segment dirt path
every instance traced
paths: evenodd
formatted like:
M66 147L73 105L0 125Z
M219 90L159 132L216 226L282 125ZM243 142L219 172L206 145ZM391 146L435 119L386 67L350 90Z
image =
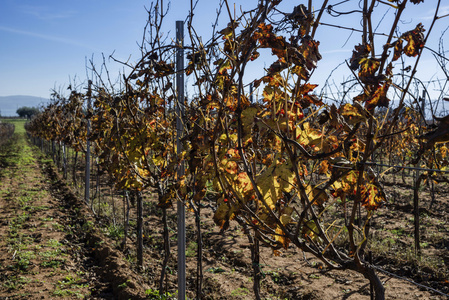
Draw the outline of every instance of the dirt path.
M126 273L129 269L121 256L102 244L102 240L95 230L94 223L89 218L89 213L56 176L50 162L38 154L38 150L32 148L26 139L23 130L18 129L10 142L1 149L0 166L0 299L47 299L68 298L107 299L144 299L144 289L134 289L133 274ZM116 270L118 266L123 267L125 273Z

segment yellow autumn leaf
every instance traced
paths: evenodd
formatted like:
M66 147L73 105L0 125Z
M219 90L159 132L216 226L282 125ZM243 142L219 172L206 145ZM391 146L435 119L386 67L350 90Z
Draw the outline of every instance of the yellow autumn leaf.
M283 225L287 225L287 224L291 223L292 220L291 215L287 214L283 214L280 216L280 220Z
M440 150L441 156L444 160L447 157L448 149L446 145L442 145L444 146L441 146L439 150Z
M244 128L245 133L246 132L250 131L249 129L254 123L254 119L257 115L258 111L258 108L256 107L248 107L244 109L241 114L242 123Z
M235 134L228 134L230 135L224 134L220 135L220 136L218 140L221 144L224 144L228 142L228 141L232 141L232 142L236 143L238 139L238 136L235 132Z
M162 166L166 161L162 156L158 155L157 156L153 155L152 161L155 166Z
M249 195L250 195L252 190L253 190L253 187L247 173L243 172L242 172L237 175L238 174L232 174L224 173L223 175L226 179L226 181L230 186L235 193L235 195L238 199L244 203L246 203L248 197L245 197Z
M376 186L372 184L368 184L363 188L362 193L362 206L363 206L368 210L376 210L385 200L382 194Z
M309 237L312 241L322 243L322 239L319 236L319 232L318 228L316 224L313 220L309 220L311 221L307 221L304 225L302 232L305 237Z
M263 93L264 101L268 102L272 100L275 94L274 89L272 86L268 85L264 87Z
M277 159L275 159L269 168L268 168L256 179L256 183L270 209L275 210L275 205L279 199L283 198L285 192L290 192L294 187L293 183L295 176L292 167L291 162L287 163L277 164Z
M275 230L276 235L275 236L275 241L279 243L285 249L287 249L289 245L290 241L285 235L282 229L281 229L278 225Z
M301 145L306 146L315 146L320 144L323 137L323 136L318 130L311 128L309 122L304 122L301 127L296 127L296 138Z
M143 186L141 181L135 177L128 177L118 182L117 187L118 189L125 190L141 190Z
M132 149L134 150L130 150L126 152L125 152L128 159L131 163L135 163L140 161L143 157L142 152L137 149Z
M366 121L366 114L364 109L359 103L355 102L354 105L348 103L340 107L340 111L341 115L345 118L346 122L351 125L365 121Z
M235 217L235 213L239 210L239 206L234 206L230 203L229 199L225 198L225 196L222 196L217 202L218 207L214 214L213 219L216 224L222 229L226 229L229 225L229 220L231 220Z
M313 204L316 205L323 205L329 198L329 197L325 191L321 189L315 187L311 185L308 185L306 188L306 193L308 196L309 201L313 201Z
M225 225L229 220L228 214L229 212L229 207L226 203L222 202L218 207L214 214L213 219L216 225L217 224L222 230L225 226Z
M264 200L267 204L269 209L274 210L277 200L281 197L282 193L281 185L278 181L278 177L273 176L272 172L267 170L262 175L257 178L256 182L259 189L262 194Z
M282 191L289 193L294 187L294 180L296 175L295 175L291 161L290 160L286 163L279 164L274 167L273 168L273 175L279 178L278 182L279 181Z
M362 58L359 63L360 67L359 72L359 77L365 78L366 77L370 77L374 75L378 69L380 65L380 60L371 58Z
M144 178L148 178L150 176L150 172L146 169L145 168L137 167L137 171L140 176Z

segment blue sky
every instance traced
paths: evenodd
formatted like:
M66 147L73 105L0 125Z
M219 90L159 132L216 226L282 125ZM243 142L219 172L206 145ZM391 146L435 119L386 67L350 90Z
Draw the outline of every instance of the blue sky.
M101 55L103 52L107 58L112 52L117 59L127 60L131 54L130 62L138 61L140 53L136 43L141 41L143 30L147 17L145 7L150 8L151 0L77 0L73 1L61 0L0 0L0 96L17 95L30 95L48 98L52 88L66 87L74 77L79 84L86 81L85 61L93 57L97 65L101 64ZM320 48L323 58L311 80L322 84L333 68L351 56L352 47L360 42L360 34L324 26L320 26L316 38L321 41ZM400 25L401 32L413 29L417 23L422 22L428 29L437 0L426 0L418 6L408 3L409 13L405 15ZM199 29L199 33L209 37L211 25L215 18L219 0L199 0L193 26ZM172 0L170 12L167 17L165 30L174 33L175 20L184 20L189 10L190 0ZM423 57L419 71L425 80L436 79L439 69L433 57L428 53ZM325 13L321 21L360 29L360 14L353 14L338 18L334 18ZM428 46L437 49L439 36L449 24L449 18L444 18L438 21ZM358 0L352 0L334 8L342 11L347 10L358 9ZM387 11L387 6L379 4L380 8L373 18L377 22L384 18L386 22L391 16L384 16L381 12ZM342 66L334 75L335 81L341 81L348 73L347 67ZM241 5L245 9L257 4L256 0L236 1L236 10ZM107 64L113 76L119 73L121 66L111 61ZM295 0L283 0L281 7L291 9L301 1ZM439 16L449 13L449 7L447 1L443 1ZM323 1L313 1L318 9ZM328 4L334 4L342 1L331 0ZM229 20L223 18L221 24L225 25ZM378 32L382 32L383 27L379 26Z
M50 89L69 82L69 77L77 76L83 79L86 77L85 67L85 58L93 55L99 59L102 52L108 55L116 50L117 55L122 56L128 55L136 50L135 43L141 35L146 16L144 8L145 1L106 1L91 0L87 1L51 1L47 0L37 1L0 0L0 95L30 95L42 97L49 97Z

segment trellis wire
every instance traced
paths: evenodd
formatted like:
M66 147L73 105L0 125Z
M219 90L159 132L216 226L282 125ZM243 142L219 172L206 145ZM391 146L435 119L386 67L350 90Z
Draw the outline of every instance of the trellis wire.
M370 263L364 262L366 263L370 265L370 266L380 272L392 277L406 281L420 287L439 294L445 296L449 298L449 294L444 293L435 289L416 282L412 280L395 274L387 271L373 264L369 264Z
M389 165L372 162L366 162L364 163L365 165L376 166L389 167L394 168L405 169L416 170L434 172L445 173L449 173L449 170L443 170L426 168L414 167L403 166L399 166ZM356 164L364 164L361 162L360 162Z
M449 170L444 170L425 168L415 167L399 166L383 164L372 162L364 162L366 163L360 162L355 163L359 165L363 164L371 166L378 166L395 168L402 169L418 170L422 171L426 171L444 173L449 173ZM357 170L353 167L342 166L333 164L332 167L343 169Z

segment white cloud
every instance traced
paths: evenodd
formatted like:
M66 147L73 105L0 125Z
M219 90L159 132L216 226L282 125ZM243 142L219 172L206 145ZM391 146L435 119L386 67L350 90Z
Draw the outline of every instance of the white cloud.
M442 6L444 7L440 7L439 14L437 15L441 16L444 16L449 14L449 6Z
M15 34L28 36L45 40L50 41L66 44L76 46L93 50L97 50L90 46L91 45L84 44L75 40L44 34L12 28L3 26L0 25L0 31L8 32L11 33Z
M38 19L46 21L50 21L54 20L70 18L72 16L77 12L73 11L67 11L55 12L51 10L51 9L47 7L39 6L24 5L19 7L19 10L23 13L36 17Z
M352 53L352 49L333 49L335 50L320 51L321 54L327 54L344 53Z
M435 10L429 10L421 17L419 17L419 19L424 20L431 20L433 19L435 14ZM449 6L441 6L439 7L438 16L444 16L448 14L449 14Z

